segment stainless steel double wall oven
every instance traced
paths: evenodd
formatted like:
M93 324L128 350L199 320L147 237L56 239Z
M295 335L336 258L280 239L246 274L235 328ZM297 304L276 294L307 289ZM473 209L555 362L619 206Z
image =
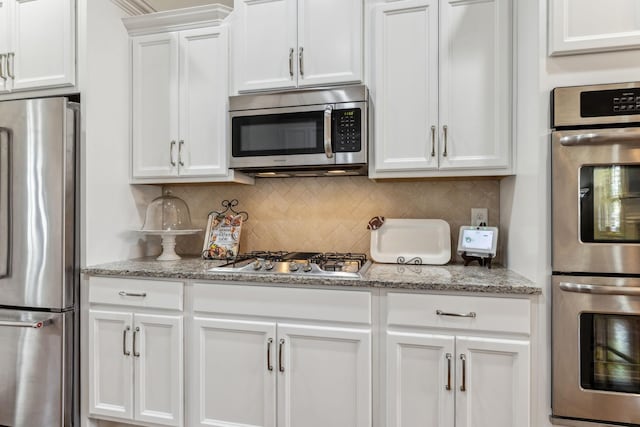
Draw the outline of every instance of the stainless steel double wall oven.
M575 426L640 425L640 82L619 84L557 88L552 93L552 236L553 243L552 312L552 420L558 424Z

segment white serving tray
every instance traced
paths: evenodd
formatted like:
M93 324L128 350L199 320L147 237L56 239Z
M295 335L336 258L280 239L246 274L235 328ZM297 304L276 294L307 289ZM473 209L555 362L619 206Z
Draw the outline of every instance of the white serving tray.
M384 223L379 229L371 231L371 240L370 247L371 257L375 262L384 263L405 263L442 265L447 263L451 257L451 247L450 226L446 221L439 219L386 219Z

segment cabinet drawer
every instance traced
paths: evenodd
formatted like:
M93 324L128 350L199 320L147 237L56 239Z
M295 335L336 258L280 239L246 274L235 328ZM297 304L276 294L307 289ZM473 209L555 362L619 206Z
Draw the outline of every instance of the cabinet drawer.
M530 301L526 299L521 299L486 297L398 293L389 293L387 297L387 326L407 326L504 332L530 334ZM461 314L475 313L475 317L460 317L443 314L437 312Z
M183 282L167 281L147 280L123 278L91 277L89 280L89 302L96 304L110 304L124 306L154 308L174 310L183 310Z
M218 284L196 283L194 287L194 311L222 314L261 316L279 318L293 318L297 319L360 323L371 324L371 296L369 292L359 291L265 287L259 286L227 285Z

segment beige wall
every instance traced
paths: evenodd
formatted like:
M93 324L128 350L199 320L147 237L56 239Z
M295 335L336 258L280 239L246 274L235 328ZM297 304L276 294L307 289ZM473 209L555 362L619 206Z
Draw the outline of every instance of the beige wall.
M190 208L193 222L198 228L204 228L209 210L220 209L223 199L239 199L238 209L247 211L250 216L242 231L240 251L244 252L254 250L282 250L358 252L369 253L370 232L366 228L369 218L379 215L389 218L438 218L446 220L450 224L452 237L452 249L455 254L459 226L470 223L470 208L475 207L485 207L489 209L489 225L499 225L499 180L467 180L392 182L376 182L364 177L257 179L255 186L229 185L195 185L167 186L173 194L184 199ZM199 253L203 243L203 232L195 237L179 237L177 249L179 253Z

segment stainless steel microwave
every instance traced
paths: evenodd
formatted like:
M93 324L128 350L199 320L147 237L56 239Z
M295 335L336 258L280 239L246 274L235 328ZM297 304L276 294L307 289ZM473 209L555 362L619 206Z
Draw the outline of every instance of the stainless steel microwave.
M356 85L335 88L235 96L230 98L230 124L231 168L258 176L319 175L355 175L366 174L368 122L368 91L366 86Z

